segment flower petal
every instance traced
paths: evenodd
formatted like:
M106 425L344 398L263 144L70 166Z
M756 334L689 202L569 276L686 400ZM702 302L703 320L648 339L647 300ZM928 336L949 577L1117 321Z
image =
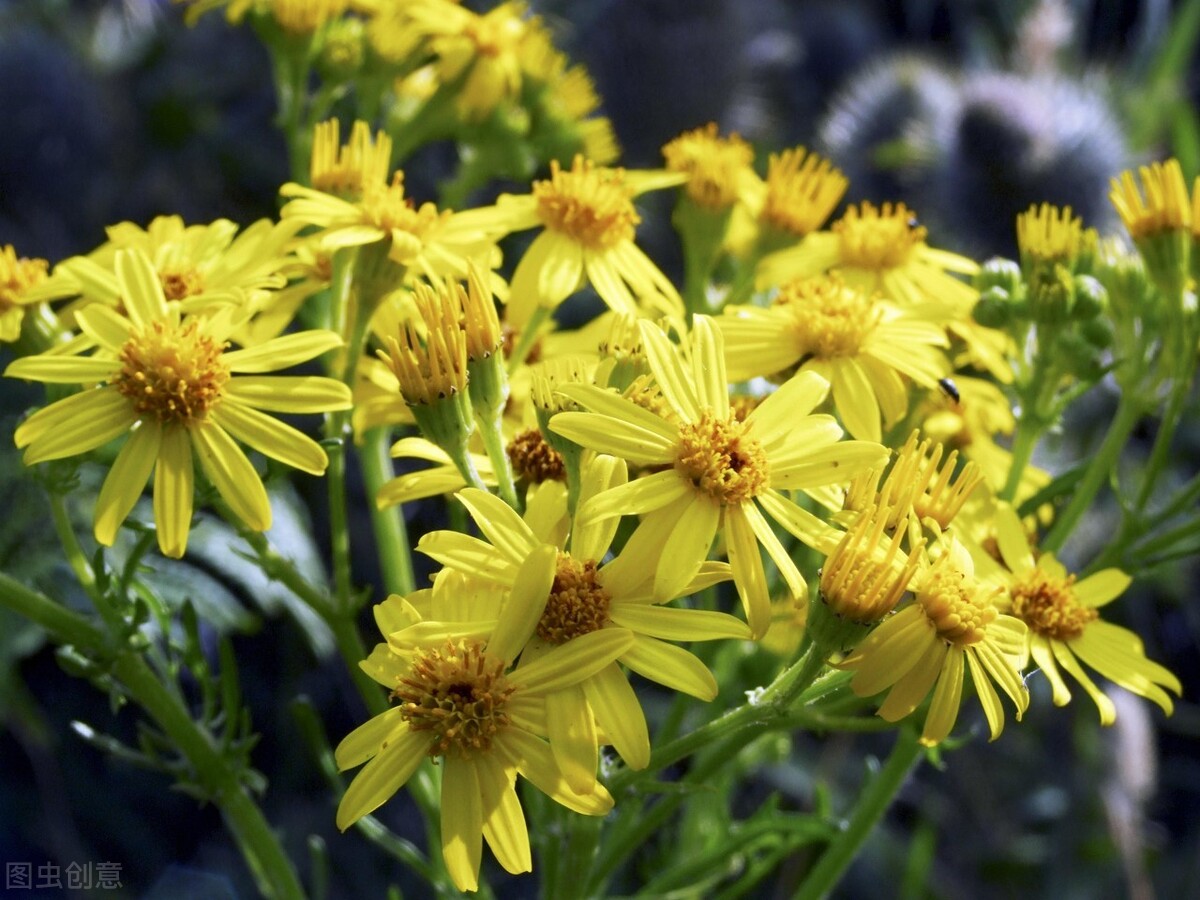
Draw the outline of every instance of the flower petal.
M530 691L550 692L578 683L599 671L630 649L635 635L623 628L604 628L575 638L555 648L535 661L518 667L509 676L510 683L523 686Z
M143 329L149 322L168 318L168 308L159 277L151 261L140 249L117 249L114 259L114 267L125 308L133 325Z
M659 325L641 319L638 324L645 354L655 379L668 403L680 418L689 422L698 421L701 412L695 392L692 387L690 377L685 371L676 348L668 339Z
M800 371L770 395L747 416L747 425L753 429L754 436L763 443L767 443L777 436L786 434L796 420L811 413L827 396L830 388L829 382L818 374L806 371Z
M500 864L508 872L516 874L532 871L532 862L528 831L523 812L515 787L515 766L511 771L502 765L494 755L483 754L475 760L479 775L483 814L483 836Z
M657 599L664 601L680 596L694 577L709 554L721 517L721 505L708 496L695 491L692 499L672 522L660 513L650 516L658 527L670 529L654 577L654 594Z
M334 754L335 761L339 770L343 771L360 765L387 748L392 741L403 736L409 729L402 716L403 709L397 705L375 716L356 728L339 743Z
M429 735L404 729L386 746L382 746L378 753L355 777L340 801L336 815L336 825L342 832L359 819L375 810L394 795L408 780L426 757L430 742Z
M955 724L961 703L961 698L964 675L964 652L956 647L951 647L946 655L930 706L921 737L921 743L932 745L939 743L947 737Z
M125 397L112 388L107 387L99 390L89 390L57 402L37 412L16 430L15 439L18 447L27 446L23 458L26 465L86 453L127 432L138 419Z
M139 498L146 485L158 457L162 431L156 423L146 422L132 432L118 454L111 469L105 478L94 509L94 531L97 541L106 546L112 546L118 530Z
M716 679L700 659L682 648L650 637L635 636L634 644L621 655L621 663L646 678L674 690L708 701L716 697L718 690Z
M284 335L253 347L224 353L222 358L232 372L255 374L277 371L302 363L341 346L344 342L336 333L326 330L311 330Z
M693 488L689 481L673 469L644 476L596 495L580 507L577 515L586 520L600 519L614 516L639 514L659 510L693 493Z
M562 412L552 417L549 424L551 431L590 449L622 458L639 465L652 465L669 463L674 459L676 441L670 440L657 433L618 418L591 412Z
M261 410L289 413L315 413L349 409L352 405L352 396L348 386L334 379L318 376L243 376L233 378L225 385L224 395L246 406Z
M108 380L120 370L122 365L120 360L107 357L66 356L39 354L18 359L11 363L5 371L5 376L53 384L90 384Z
M743 508L746 504L725 507L725 534L727 555L733 572L735 585L742 603L752 635L756 639L761 638L770 626L771 617L770 596L759 546Z
M539 546L539 542L529 527L513 509L493 494L476 488L465 488L455 496L463 504L482 533L505 558L518 565L526 558L532 548Z
M550 745L560 769L572 791L578 794L590 793L595 786L598 763L598 744L594 718L583 690L578 683L547 694L545 698Z
M479 772L473 761L447 755L443 760L444 770L442 779L441 812L442 847L444 862L454 884L461 891L477 891L482 851L483 814Z
M229 435L214 423L204 422L192 429L194 446L205 474L234 513L249 527L260 532L269 529L271 524L271 509L265 489L253 465Z
M650 742L646 720L638 698L618 664L613 663L582 683L583 690L597 722L627 766L635 770L644 769L650 762Z
M686 642L719 639L749 639L751 634L748 626L739 619L722 612L694 609L683 609L645 604L615 603L610 608L610 620L616 625L627 628L636 633L666 640Z
M700 407L710 411L719 419L726 419L729 415L728 380L726 372L723 337L710 316L696 315L693 320L692 343L692 373L697 390L697 399Z
M629 423L645 431L652 432L671 444L677 443L679 436L679 428L665 419L612 391L590 384L567 384L558 388L557 392L574 401L587 410Z
M488 652L510 662L519 654L532 635L544 611L554 579L558 550L550 544L537 545L529 552L517 572L508 602L503 609L498 623L487 645Z
M528 733L511 727L498 736L494 746L517 766L519 772L536 787L559 803L576 812L587 815L604 815L614 807L612 798L602 785L598 784L594 793L584 796L573 794L563 779L547 743Z
M328 464L328 459L323 448L310 438L291 426L255 409L232 402L226 402L213 409L210 415L211 422L225 430L234 438L265 455L292 467L316 476L323 475Z
M153 502L158 544L164 555L174 558L181 558L185 551L192 517L194 490L194 477L191 446L187 430L179 426L163 427L155 473Z

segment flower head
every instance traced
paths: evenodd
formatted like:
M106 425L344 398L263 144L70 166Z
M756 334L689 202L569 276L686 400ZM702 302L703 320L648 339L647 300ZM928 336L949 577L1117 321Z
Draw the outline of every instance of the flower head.
M700 207L714 211L727 210L740 200L745 200L748 193L757 185L758 179L753 170L754 152L752 146L735 134L725 137L720 136L715 122L707 126L686 132L665 145L662 150L667 170L685 173L688 177L685 187L686 195Z
M39 299L32 291L47 280L48 262L41 259L19 258L12 245L0 246L0 341L11 342L19 339L25 307Z
M306 413L350 408L350 391L337 381L319 377L283 377L264 374L308 360L341 344L332 332L311 331L287 335L249 349L229 350L228 338L238 324L231 316L181 317L177 304L169 304L150 260L138 251L117 250L114 275L125 303L125 313L97 304L79 311L79 325L98 349L92 356L47 354L20 359L10 365L5 375L53 383L95 385L37 411L18 428L15 437L27 464L84 454L122 435L127 437L101 489L95 511L95 538L108 546L154 472L154 512L160 549L169 556L183 556L193 511L194 459L233 512L252 529L265 530L271 523L270 507L260 477L236 442L242 442L265 455L312 474L322 474L328 462L321 446L294 428L266 415L264 411Z
M1118 569L1106 569L1077 580L1051 553L1035 556L1024 528L1012 507L1002 506L994 519L998 546L1005 568L997 577L1007 588L1011 614L1025 623L1028 629L1026 643L1033 661L1050 681L1055 705L1065 706L1072 696L1061 674L1063 669L1077 681L1097 705L1102 725L1110 725L1116 720L1116 706L1085 672L1081 662L1116 684L1158 704L1169 716L1174 707L1168 692L1181 693L1180 681L1168 669L1146 658L1141 640L1132 632L1101 619L1099 609L1121 595L1132 579Z

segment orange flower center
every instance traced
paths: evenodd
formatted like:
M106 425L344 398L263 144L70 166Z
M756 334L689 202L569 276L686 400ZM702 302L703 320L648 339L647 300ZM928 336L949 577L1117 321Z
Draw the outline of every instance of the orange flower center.
M732 206L738 199L739 180L752 171L754 152L751 146L735 134L727 138L720 137L715 122L704 127L687 132L668 143L662 150L668 169L688 174L687 195L699 206L716 211L724 210Z
M419 256L428 240L439 226L452 214L448 211L439 212L433 203L425 203L417 208L411 199L405 196L402 172L396 171L390 184L382 187L378 184L366 186L362 200L362 207L369 222L390 235L392 243L390 257L403 265L409 264Z
M1055 640L1068 641L1079 636L1090 622L1098 618L1099 612L1080 603L1076 597L1073 588L1075 578L1073 574L1063 578L1055 578L1036 568L1026 576L1024 581L1011 587L1013 614L1025 622L1032 631Z
M178 325L158 320L133 333L121 350L120 359L123 364L113 383L124 396L128 397L139 414L154 417L162 424L190 425L203 420L220 401L231 372L221 356L226 345L200 332L198 320Z
M636 225L641 221L631 201L632 193L625 183L623 170L599 168L581 156L576 156L571 170L563 171L556 161L551 161L551 179L534 182L533 191L539 216L546 227L564 234L588 249L606 249L634 238Z
M790 281L781 288L774 303L785 306L793 316L796 339L803 355L823 359L857 356L866 340L879 322L880 312L868 295L847 285L838 276L819 276Z
M832 230L839 236L842 265L879 271L903 266L908 260L912 249L926 240L927 229L916 224L915 215L903 204L884 203L880 210L865 200L859 207L850 207L842 219L832 225Z
M939 637L947 643L962 647L978 643L985 638L988 625L997 617L998 611L992 599L997 590L985 587L954 566L947 554L941 557L923 579L915 595L926 616L935 628Z
M746 426L734 418L721 420L706 411L697 422L681 424L675 468L691 480L698 489L724 504L738 504L760 494L769 487L769 471L766 455L758 441L748 435Z
M532 483L539 483L551 480L565 481L566 477L565 464L562 455L548 444L538 429L532 428L516 434L507 446L506 451L516 475Z
M574 638L599 630L607 624L611 597L598 580L597 564L594 560L580 561L560 551L550 596L536 630L538 637L552 644L563 644Z
M426 731L432 733L428 754L432 757L448 755L466 759L489 750L496 735L509 725L510 719L504 708L514 689L506 682L504 661L489 655L480 641L448 641L444 647L427 649L417 652L407 675L401 678L391 697L399 703L402 717L413 732Z
M159 278L166 299L170 301L177 301L202 293L204 289L204 280L202 275L194 266L171 271L159 271Z

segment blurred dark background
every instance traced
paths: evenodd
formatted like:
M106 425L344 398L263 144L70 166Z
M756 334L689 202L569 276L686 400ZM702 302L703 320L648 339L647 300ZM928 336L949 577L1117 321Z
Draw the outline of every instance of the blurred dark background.
M1112 229L1107 179L1130 164L1177 153L1189 177L1197 173L1195 34L1197 3L826 0L548 0L533 5L554 27L564 50L590 66L631 168L659 165L661 145L684 130L715 121L769 151L799 143L829 155L851 177L850 199L903 200L918 212L935 245L983 256L1014 253L1013 218L1035 201L1071 205L1091 226ZM0 242L53 262L101 244L107 224L176 212L192 223L225 217L243 224L277 212L277 187L287 179L285 146L272 122L275 106L268 56L248 28L230 29L216 12L189 29L166 0L4 0L0 7ZM1148 655L1173 669L1185 683L1185 696L1171 720L1141 702L1123 703L1117 727L1101 731L1085 696L1057 711L1040 689L1027 720L990 745L977 738L913 780L837 895L993 898L1192 897L1200 877L1200 727L1195 566L1185 564L1142 579L1112 613L1144 637ZM84 743L68 725L77 720L129 740L136 733L129 710L112 715L102 694L64 672L36 630L0 612L0 861L38 864L111 861L122 864L123 897L253 897L254 888L214 810ZM263 804L270 819L286 831L289 851L307 869L309 834L326 848L333 897L381 897L391 881L421 892L360 836L335 832L332 801L288 709L292 697L308 695L334 743L365 716L339 661L322 659L320 641L221 564L222 532L212 531L213 558L198 561L214 610L204 634L231 636L260 742L251 758L271 783ZM55 545L41 488L22 475L10 438L16 416L39 395L26 384L3 382L0 502L11 516L0 532L0 565L72 604L69 575L46 549ZM812 804L815 772L832 780L834 805L861 780L867 756L886 752L889 740L842 736L827 741L800 736L786 761L764 768L757 790L778 792L797 808ZM667 268L678 258L664 198L649 197L641 240ZM1099 396L1049 449L1067 456L1090 437L1112 399ZM415 814L401 795L382 811L390 827L416 841ZM1095 542L1077 541L1075 562L1086 561L1112 511L1099 510ZM533 881L496 880L503 896L531 896ZM1200 452L1194 417L1181 436L1186 461ZM301 480L298 497L319 506L319 486ZM361 583L378 577L366 554L357 561ZM305 502L296 502L292 521L303 531Z

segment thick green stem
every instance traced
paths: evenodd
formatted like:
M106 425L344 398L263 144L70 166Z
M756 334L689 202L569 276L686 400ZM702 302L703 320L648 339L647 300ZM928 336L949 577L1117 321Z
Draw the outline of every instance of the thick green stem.
M207 731L198 726L178 697L162 683L140 655L127 650L113 658L110 672L124 687L127 695L151 717L189 762L197 780L221 812L263 893L274 898L302 898L304 894L296 873L262 813L241 784L237 773ZM66 609L0 572L0 604L24 616L45 628L56 642L103 653L107 641L103 633L82 616Z
M1186 359L1172 385L1171 391L1150 455L1143 469L1143 477L1134 508L1140 512L1146 508L1158 479L1165 469L1175 433L1181 421L1191 389L1191 384L1196 368L1196 358L1194 354Z
M1115 470L1121 454L1132 431L1141 417L1141 404L1124 394L1119 401L1116 413L1100 446L1092 457L1067 506L1057 517L1051 529L1040 545L1043 552L1056 553L1061 549L1089 508L1096 495Z
M883 816L921 755L921 748L915 730L903 727L898 734L896 743L886 763L860 796L846 827L823 853L795 895L795 900L815 900L828 896L859 852L863 844Z
M416 588L409 540L401 506L397 504L380 509L375 502L375 498L384 484L394 476L389 449L390 432L381 426L367 432L359 453L373 528L385 589L388 593L406 595Z
M1028 413L1018 421L1012 443L1010 467L1006 481L998 498L1011 503L1015 498L1023 475L1032 457L1035 448L1045 428L1041 421Z
M508 457L499 420L493 423L488 423L478 430L497 480L499 496L511 507L518 512L523 511L518 497L511 464Z

